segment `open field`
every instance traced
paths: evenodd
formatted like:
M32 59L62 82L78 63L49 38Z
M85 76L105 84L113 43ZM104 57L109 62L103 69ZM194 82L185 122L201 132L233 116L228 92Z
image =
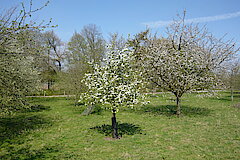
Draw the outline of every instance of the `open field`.
M240 108L232 107L232 105L240 102L239 94L235 94L234 102L230 101L229 93L224 93L217 98L201 98L195 94L187 94L183 97L182 104L183 115L179 118L174 115L174 96L167 94L161 94L156 97L149 97L150 104L134 109L136 110L124 109L117 113L117 119L120 127L119 131L122 136L120 140L112 140L108 134L110 132L111 116L111 112L98 109L95 110L94 114L87 116L80 115L84 108L83 106L73 106L74 102L65 98L29 98L36 106L31 110L18 113L11 117L4 117L0 118L0 159L15 159L17 160L26 159L94 159L99 160L114 159L142 159L146 160L153 159L177 159L212 159L240 159Z

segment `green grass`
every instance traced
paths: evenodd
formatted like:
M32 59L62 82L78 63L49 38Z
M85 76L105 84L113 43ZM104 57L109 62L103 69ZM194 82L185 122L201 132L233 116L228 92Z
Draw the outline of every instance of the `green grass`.
M169 94L160 95L157 97L149 97L151 103L145 106L139 107L134 110L127 109L121 110L117 115L117 119L120 127L119 131L122 136L120 140L112 140L109 136L111 128L111 111L96 110L94 114L87 116L80 115L84 108L83 106L75 106L73 101L62 98L31 98L32 103L39 104L31 110L26 110L10 117L4 117L0 118L0 159L6 160L11 159L21 160L22 159L92 159L100 160L117 159L142 159L146 160L155 159L157 160L162 159L187 159L191 160L200 159L220 159L224 160L229 159L240 159L240 108L232 107L232 105L240 102L240 97L236 93L234 103L230 101L229 93L224 93L218 98L201 98L193 94L186 94L182 100L182 108L183 115L179 118L175 116L174 97Z

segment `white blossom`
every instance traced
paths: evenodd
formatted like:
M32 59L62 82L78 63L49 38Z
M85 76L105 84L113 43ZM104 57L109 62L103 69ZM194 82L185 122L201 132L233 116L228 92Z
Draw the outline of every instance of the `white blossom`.
M139 34L132 42L136 57L137 57L136 61L141 68L147 78L158 87L164 90L172 92L176 97L177 107L178 105L177 114L180 114L180 99L184 93L188 91L206 89L216 86L218 83L215 72L219 68L221 63L228 59L240 49L235 47L235 43L232 41L224 41L216 38L204 28L200 28L196 25L188 25L184 24L184 17L178 21L174 21L167 29L167 38L159 37L161 38L147 36L148 34L148 30Z
M129 107L142 101L138 100L144 98L140 91L143 86L143 83L141 79L141 72L136 71L133 67L132 56L133 56L133 52L126 48L122 50L115 50L109 49L107 56L104 61L102 66L98 65L93 66L94 70L92 74L86 74L84 81L88 88L88 92L82 96L87 100L87 103L92 105L97 103L106 104L110 104L112 109L117 112L119 107Z

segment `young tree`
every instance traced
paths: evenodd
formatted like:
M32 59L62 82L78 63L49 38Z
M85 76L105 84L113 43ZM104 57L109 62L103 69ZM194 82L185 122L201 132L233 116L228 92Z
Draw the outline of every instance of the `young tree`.
M221 73L220 74L220 78L224 83L225 87L227 87L227 89L230 89L231 94L231 98L232 102L234 98L233 94L234 90L239 89L240 87L240 67L239 60L236 60L234 59L230 61L229 62L224 64L224 68L223 68Z
M84 98L87 102L88 105L94 105L98 103L111 105L110 106L113 116L112 118L113 138L119 138L118 135L117 129L116 114L120 107L130 107L135 104L139 103L139 99L141 98L140 89L143 84L139 77L140 77L140 73L132 68L132 51L126 49L121 50L115 50L111 51L107 54L107 58L104 61L104 65L102 66L95 64L93 73L87 74L86 75L84 80L86 85L88 88L87 93L84 94Z
M148 36L148 31L138 35L135 40L131 41L132 46L135 49L136 61L142 69L148 79L164 90L172 92L176 97L177 110L176 114L179 115L181 114L180 100L183 94L188 91L206 89L213 87L217 82L215 76L215 72L222 62L226 61L228 58L239 50L235 48L235 43L232 41L223 41L223 39L217 39L204 28L199 28L199 26L192 24L188 25L184 24L185 14L184 12L184 16L178 20L175 20L171 25L167 27L167 38L160 38Z

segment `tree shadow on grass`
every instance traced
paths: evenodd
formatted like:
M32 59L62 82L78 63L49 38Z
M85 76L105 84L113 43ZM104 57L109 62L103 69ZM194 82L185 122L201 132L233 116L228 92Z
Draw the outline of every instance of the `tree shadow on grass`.
M19 116L0 118L0 145L5 142L8 141L10 141L14 139L21 139L20 136L25 134L32 130L44 127L51 125L51 122L47 119L41 116L37 115L21 115Z
M228 93L228 91L223 93L227 94L226 95L218 97L212 97L208 99L219 101L225 102L232 101L230 90ZM240 97L240 92L233 92L233 98L236 99L236 98L239 99Z
M35 103L44 102L58 102L60 100L67 100L67 98L65 97L27 97L26 99L30 101L31 102Z
M40 115L27 115L23 114L21 115L17 115L10 117L8 117L0 118L0 149L1 147L0 154L0 159L45 159L45 154L53 152L57 152L58 150L54 147L45 146L39 149L33 149L31 146L27 145L27 141L28 141L25 137L30 131L46 127L48 127L52 124L50 120Z
M147 105L140 108L141 109L136 110L136 113L143 114L163 115L168 116L172 116L176 115L177 109L175 105L160 105L156 106L152 105ZM184 116L208 116L210 114L211 110L207 108L193 107L185 106L181 106L181 114Z
M103 111L105 111L101 106L97 105L98 106L95 106L91 114L102 115Z
M38 105L31 105L30 107L24 108L18 111L19 112L23 113L32 112L41 112L47 110L47 111L51 110L50 106Z
M222 97L220 98L208 98L211 100L215 101L219 101L226 102L231 101L231 99L226 97Z
M47 154L52 153L59 152L59 151L58 147L52 146L45 146L39 149L35 149L31 148L32 147L28 145L23 147L24 146L16 147L17 146L12 147L10 144L9 146L4 148L6 154L0 155L0 159L13 160L26 160L43 159L49 159L51 158L47 156Z
M225 95L225 99L227 99L231 101L231 94L230 94L226 96ZM233 94L233 98L235 99L236 98L240 98L240 95L238 94Z
M128 123L118 123L118 134L122 137L123 135L127 135L142 134L143 130L140 127L140 126ZM107 124L104 124L100 126L96 126L89 129L91 129L95 130L100 133L105 135L106 136L111 136L112 134L112 126Z
M216 98L218 97L210 98L208 99L215 101L227 102L232 101L231 96L223 96L225 97ZM234 98L239 98L239 96L235 96L234 94L233 98L236 99Z

